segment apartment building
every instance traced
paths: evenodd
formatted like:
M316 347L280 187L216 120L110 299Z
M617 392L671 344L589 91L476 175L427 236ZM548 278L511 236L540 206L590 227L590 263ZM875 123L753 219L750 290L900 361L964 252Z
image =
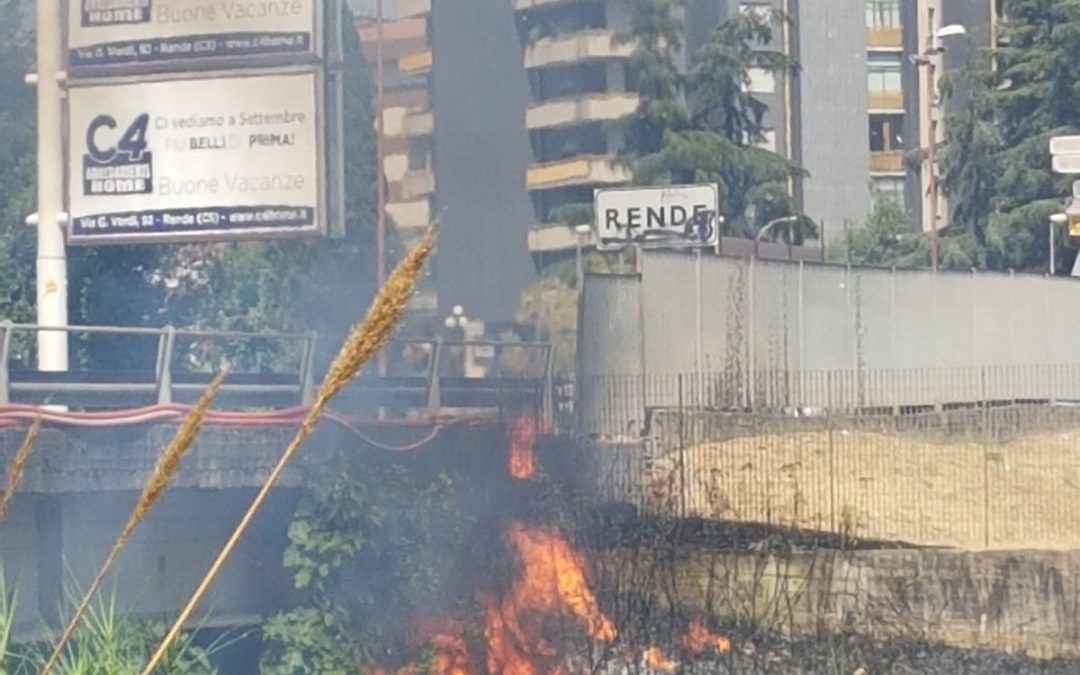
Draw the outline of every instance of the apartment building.
M404 245L411 246L432 220L435 183L433 148L434 117L429 90L434 57L429 40L431 0L399 0L385 7L382 28L383 88L383 167L387 202L386 211ZM377 58L379 29L374 16L367 14L358 19L361 40L368 62L375 65ZM371 12L373 8L365 5L364 12Z
M637 110L638 98L628 85L627 61L635 47L619 38L629 28L626 0L584 0L570 3L547 0L514 0L518 33L530 90L525 119L533 159L527 171L527 187L533 207L534 224L529 233L529 250L535 255L570 249L577 244L573 230L558 224L559 209L567 205L592 203L594 188L627 184L631 178L627 169L614 161L620 147L620 134L614 123Z
M572 204L589 203L596 188L627 184L631 178L626 168L612 161L622 146L617 121L633 112L638 104L628 64L634 45L619 36L626 34L630 20L627 0L515 0L524 66L530 82L530 99L525 117L534 157L526 181L534 209L535 223L529 234L529 246L534 255L570 250L578 244L574 231L558 223L559 208ZM694 0L686 5L686 42L688 54L708 39L714 27L734 12L769 12L779 8L793 18L792 25L776 25L776 43L769 46L795 56L803 65L803 75L792 79L766 72L751 73L750 89L768 105L764 147L799 162L810 174L791 186L806 211L825 224L827 235L840 236L845 227L862 223L868 209L867 97L863 85L866 60L862 0L833 0L829 2Z

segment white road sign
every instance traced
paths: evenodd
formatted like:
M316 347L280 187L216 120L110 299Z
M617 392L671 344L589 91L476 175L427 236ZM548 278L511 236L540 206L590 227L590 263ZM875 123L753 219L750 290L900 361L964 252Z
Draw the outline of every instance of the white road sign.
M1050 150L1052 155L1080 155L1080 136L1058 136L1052 138L1050 142Z
M660 248L667 247L704 247L715 246L719 240L718 211L718 191L716 185L691 185L635 188L600 189L595 192L595 207L598 247L602 250L615 250L631 245Z
M68 185L69 240L74 243L115 243L121 241L175 241L286 236L320 233L325 226L322 104L320 75L308 71L262 75L242 74L205 79L176 78L70 87L69 94L67 173Z
M67 0L68 32L68 69L76 74L80 68L110 66L202 62L273 55L316 55L320 53L321 0Z
M1073 155L1071 154L1055 155L1052 158L1052 164L1054 172L1062 174L1080 174L1080 154Z

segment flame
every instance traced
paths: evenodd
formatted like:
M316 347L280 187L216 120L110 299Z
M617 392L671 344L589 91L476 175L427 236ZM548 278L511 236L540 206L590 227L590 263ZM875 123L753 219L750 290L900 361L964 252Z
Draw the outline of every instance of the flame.
M454 620L421 618L417 623L413 634L407 643L414 649L429 647L433 650L432 659L427 669L422 672L416 663L409 664L395 671L389 671L384 668L377 668L369 671L368 675L471 675L468 652L461 625Z
M542 666L542 662L557 657L557 652L543 636L541 628L532 618L539 616L566 616L579 620L590 638L610 643L617 637L617 630L609 618L601 611L585 577L584 560L555 528L529 528L520 523L512 523L506 535L515 548L522 564L521 574L501 602L488 595L481 598L485 611L489 672L504 675L558 675L566 671L561 665Z
M509 473L515 478L522 480L530 480L535 476L536 470L535 456L536 424L534 417L524 412L513 420L510 427L510 439Z
M645 651L644 656L645 662L648 667L654 670L665 673L675 673L677 667L675 663L667 658L659 647L653 647Z
M728 637L711 633L699 618L693 618L686 632L681 638L681 645L689 652L697 657L711 649L717 654L723 654L731 651L731 642Z

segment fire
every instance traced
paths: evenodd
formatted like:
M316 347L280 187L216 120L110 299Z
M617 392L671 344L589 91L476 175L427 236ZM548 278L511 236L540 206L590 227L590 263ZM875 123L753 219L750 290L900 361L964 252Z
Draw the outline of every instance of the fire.
M524 412L513 420L510 427L510 439L509 473L515 478L522 480L530 480L535 476L536 468L535 458L536 424L534 417Z
M617 630L612 622L600 609L586 579L583 558L555 528L529 528L520 523L513 523L508 530L508 538L515 548L522 564L522 572L508 593L500 602L489 596L484 597L489 672L504 675L556 675L566 670L557 664L544 669L536 663L557 657L557 652L542 635L542 627L535 619L546 616L566 616L578 620L583 626L587 635L594 640L610 642L616 638Z
M731 640L725 636L711 633L699 618L693 618L686 632L681 638L680 643L687 651L696 656L700 656L710 649L717 654L724 654L731 650Z
M660 648L656 647L652 647L644 652L644 657L646 665L653 670L665 673L675 673L677 668L676 663L668 659Z
M453 620L436 620L424 618L418 621L414 633L409 641L410 646L415 649L429 647L434 651L428 668L422 671L418 665L413 663L392 672L382 668L373 669L368 675L471 675L468 652L461 625Z

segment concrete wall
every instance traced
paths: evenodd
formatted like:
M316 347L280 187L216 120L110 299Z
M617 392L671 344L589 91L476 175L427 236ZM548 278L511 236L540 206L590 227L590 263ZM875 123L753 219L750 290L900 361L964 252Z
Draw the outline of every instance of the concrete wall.
M0 551L5 579L17 592L16 634L25 637L39 634L44 624L56 625L70 610L73 594L80 594L89 584L138 498L138 492L85 492L65 495L27 494L17 496L8 516L0 526ZM254 496L254 490L179 490L169 492L132 538L102 591L103 602L115 597L119 613L156 620L173 614L186 600ZM287 529L299 493L295 490L279 490L268 500L266 508L216 582L201 609L207 625L250 625L288 605L292 594L291 574L282 564Z
M797 80L799 109L798 128L802 167L810 174L802 183L803 209L808 215L825 226L826 242L842 241L845 224L855 228L863 224L869 209L869 142L866 67L866 25L864 0L801 0L796 2L798 19L798 57L802 72Z
M750 553L687 545L676 549L670 571L652 572L653 588L634 588L638 592L653 590L657 603L676 601L685 612L703 612L725 622L738 622L792 636L814 635L822 631L846 631L882 639L909 639L960 647L1017 651L1040 657L1073 657L1080 654L1080 606L1080 553L971 553L935 550L772 552ZM600 579L614 579L634 574L634 561L627 551L607 551L598 561Z
M1080 400L1080 380L1064 367L1080 364L1073 337L1080 333L1080 316L1060 309L1072 306L1080 296L1080 285L1068 278L1049 279L1032 275L940 273L797 264L707 256L701 259L673 253L646 252L642 277L588 278L579 343L583 392L602 401L618 393L626 408L676 405L672 378L681 374L707 374L727 378L723 392L714 387L702 391L700 401L682 403L708 406L774 409L791 406L838 407L887 407L1020 398ZM617 377L649 378L651 390L633 389ZM976 376L982 368L996 368L999 376L984 379ZM628 301L639 296L638 318ZM600 403L584 400L584 413Z

